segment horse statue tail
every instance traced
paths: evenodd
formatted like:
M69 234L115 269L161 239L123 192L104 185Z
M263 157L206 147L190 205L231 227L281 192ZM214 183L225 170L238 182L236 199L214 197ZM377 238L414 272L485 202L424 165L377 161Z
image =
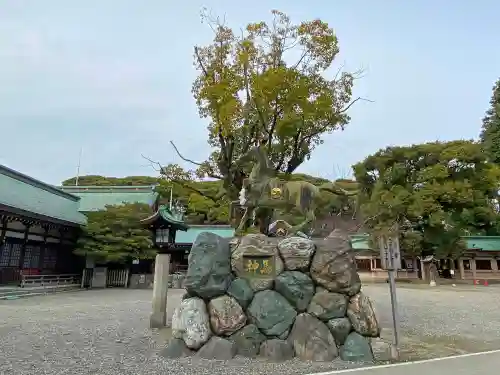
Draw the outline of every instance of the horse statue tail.
M337 195L350 196L354 196L358 194L358 190L349 191L344 189L340 187L334 182L328 182L318 186L319 190L323 191L327 191L333 194Z

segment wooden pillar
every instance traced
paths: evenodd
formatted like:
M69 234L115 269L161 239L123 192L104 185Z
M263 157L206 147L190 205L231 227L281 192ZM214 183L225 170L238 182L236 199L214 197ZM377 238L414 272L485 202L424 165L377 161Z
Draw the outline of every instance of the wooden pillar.
M491 267L492 271L497 272L498 270L498 265L497 260L498 259L494 258L490 260L491 263Z
M7 228L7 218L4 216L3 216L1 221L2 227L0 234L0 259L3 251L3 250L5 239Z
M57 273L65 273L66 270L64 269L61 271L59 267L63 264L63 269L65 261L63 253L64 253L64 245L63 241L65 238L65 232L61 226L59 230L60 241L57 247L56 258L53 271Z
M47 246L47 241L49 229L49 226L44 226L43 244L42 245L40 249L39 259L39 263L38 267L41 273L43 272L43 268L44 260L45 255Z
M19 269L22 270L24 265L25 255L28 238L29 234L29 230L31 226L30 224L25 224L25 228L26 227L24 232L23 243L21 249L19 261Z

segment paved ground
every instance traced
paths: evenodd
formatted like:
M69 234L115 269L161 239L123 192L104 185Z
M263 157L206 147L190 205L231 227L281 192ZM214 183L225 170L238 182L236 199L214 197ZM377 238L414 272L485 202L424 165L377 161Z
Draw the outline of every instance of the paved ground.
M429 375L489 375L497 373L500 365L500 352L481 353L473 356L450 357L437 361L413 362L409 362L401 364L364 368L356 370L347 370L335 371L328 374L314 374L317 375L333 375L337 374L364 375L420 375L424 374Z
M296 362L281 364L236 359L227 363L190 359L179 361L168 361L156 356L169 331L153 332L148 329L151 295L151 291L108 289L108 290L71 293L0 302L0 374L10 375L79 374L119 375L166 374L170 375L185 374L188 368L190 374L239 374L303 374L327 371L345 367L342 362L324 364ZM500 309L499 288L495 287L484 288L472 287L430 289L401 287L398 294L401 308L403 339L402 355L405 359L422 358L500 348L500 320L497 313ZM365 286L364 290L374 301L383 328L383 340L376 347L379 358L384 359L384 341L390 339L390 308L387 284ZM181 291L172 291L170 298L170 308L180 299Z

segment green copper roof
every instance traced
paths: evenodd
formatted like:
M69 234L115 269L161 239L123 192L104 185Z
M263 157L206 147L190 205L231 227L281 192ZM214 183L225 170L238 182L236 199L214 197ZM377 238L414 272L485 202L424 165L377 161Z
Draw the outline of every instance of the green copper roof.
M87 221L85 216L78 211L79 203L79 197L65 192L51 185L45 183L1 165L0 166L0 205L6 206L6 209L13 209L22 210L26 216L34 215L54 219L68 223L78 225L85 225Z
M369 235L365 234L356 234L350 236L351 244L353 251L371 250L371 248L369 242Z
M158 194L154 190L154 186L64 186L60 188L64 191L80 197L80 201L79 212L87 212L103 210L108 205L120 205L126 203L142 203L147 204L152 207L158 199Z
M176 232L176 243L183 244L189 244L193 243L198 235L203 232L210 232L226 238L230 238L234 237L235 230L231 226L219 225L191 225L186 232Z
M500 236L466 236L462 237L466 242L466 248L470 250L485 251L500 251ZM370 250L369 235L365 234L350 235L353 250L357 251L364 250Z
M471 250L486 251L500 251L500 236L466 236L468 237L463 237L466 241L467 245L467 249Z
M186 231L190 228L184 221L172 212L170 210L167 205L161 205L155 213L147 218L141 220L141 223L150 225L160 220L165 222L165 224L169 224L173 226L178 230Z

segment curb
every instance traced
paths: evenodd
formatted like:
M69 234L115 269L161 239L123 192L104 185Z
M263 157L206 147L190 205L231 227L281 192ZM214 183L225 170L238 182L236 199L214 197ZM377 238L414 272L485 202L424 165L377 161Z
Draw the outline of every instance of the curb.
M87 289L76 288L75 289L71 289L55 290L51 291L51 290L37 292L29 293L23 293L0 296L0 301L11 300L17 300L19 299L32 297L39 296L43 296L51 294L55 294L69 292L84 291Z

